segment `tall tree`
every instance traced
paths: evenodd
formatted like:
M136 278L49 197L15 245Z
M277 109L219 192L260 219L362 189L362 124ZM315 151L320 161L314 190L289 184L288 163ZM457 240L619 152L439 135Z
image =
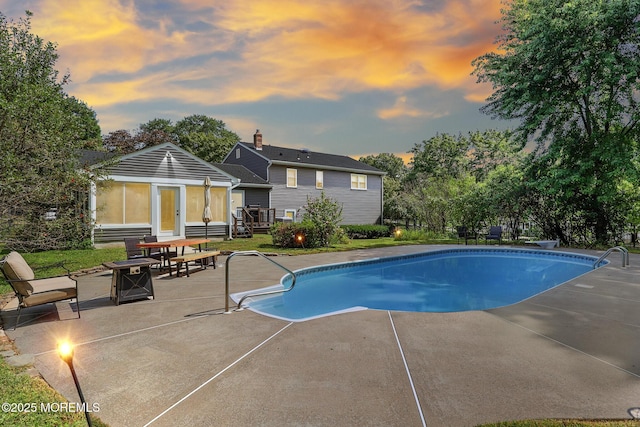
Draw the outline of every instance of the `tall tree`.
M383 178L383 218L391 221L399 220L405 218L404 211L401 206L401 193L403 190L401 183L408 170L403 160L399 157L391 153L382 153L375 155L370 155L365 157L361 157L359 161L375 167L387 173Z
M415 144L411 151L413 155L411 175L410 178L420 173L429 178L435 178L439 179L451 177L456 178L464 175L468 168L469 159L466 155L470 148L468 139L461 135L455 136L448 134L439 134L429 139L424 141L420 144Z
M585 227L591 227L596 240L605 243L623 217L617 213L625 210L625 200L618 191L622 180L638 181L638 170L631 160L637 148L640 92L640 0L512 0L507 2L501 19L503 32L497 39L499 49L476 59L473 63L479 81L492 83L494 91L483 111L499 118L520 120L521 124L516 130L522 139L535 139L538 143L538 156L534 161L533 176L546 196L551 196L557 204L570 205L572 212L580 212Z
M25 17L16 22L8 19L0 12L0 154L0 236L8 248L26 250L78 247L89 242L91 228L88 215L84 212L86 198L84 193L89 189L89 174L80 172L79 151L88 145L87 141L95 137L97 124L94 112L83 103L65 94L63 87L68 81L67 74L61 77L54 67L57 60L56 45L31 33L31 13L27 12Z
M227 129L223 121L203 115L192 115L184 118L176 123L173 132L178 137L179 144L182 148L203 159L209 162L221 162L225 155L230 151L234 144L240 141L240 137L235 133Z
M401 158L391 153L382 153L375 155L371 155L364 157L360 157L359 161L379 169L387 173L387 176L397 179L401 179L407 172L407 168Z

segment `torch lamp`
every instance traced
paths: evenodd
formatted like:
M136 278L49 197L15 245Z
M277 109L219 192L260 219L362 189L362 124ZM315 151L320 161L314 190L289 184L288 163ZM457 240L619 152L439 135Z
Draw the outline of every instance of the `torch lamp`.
M92 423L90 417L85 399L82 392L79 381L74 368L73 361L74 349L71 343L65 341L58 344L58 353L61 359L69 366L76 388L84 410L88 426L92 427Z

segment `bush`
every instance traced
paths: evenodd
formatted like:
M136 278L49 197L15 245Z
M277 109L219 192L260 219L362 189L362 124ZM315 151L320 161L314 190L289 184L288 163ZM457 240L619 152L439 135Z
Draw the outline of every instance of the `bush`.
M374 239L384 237L389 237L392 233L389 227L385 225L377 225L365 224L363 225L343 225L342 228L350 239Z
M317 234L321 241L320 246L328 247L331 243L341 239L343 232L339 225L342 219L342 206L338 201L326 196L324 190L318 198L307 197L307 203L304 207L305 212L303 218L303 222L309 222L313 225Z
M407 230L403 229L398 231L400 232L394 235L394 239L398 241L420 241L437 240L443 237L437 233L431 231L423 230Z
M293 248L297 247L316 248L323 246L322 239L318 230L311 222L303 222L301 223L276 223L271 228L272 241L274 245L283 248Z

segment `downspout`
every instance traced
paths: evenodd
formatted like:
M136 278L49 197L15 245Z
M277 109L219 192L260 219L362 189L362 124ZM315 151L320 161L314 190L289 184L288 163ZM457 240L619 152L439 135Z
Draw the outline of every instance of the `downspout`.
M232 239L233 217L232 219L233 214L232 209L232 191L240 185L241 181L239 178L237 181L231 181L231 185L227 193L228 221L227 219L228 229L228 239L230 240Z
M90 183L89 200L90 223L91 225L91 243L93 247L95 244L95 232L97 216L97 211L96 206L97 202L96 198L97 188L96 184L92 179Z
M384 225L384 217L383 219L384 211L384 174L380 176L381 181L380 206L380 225Z

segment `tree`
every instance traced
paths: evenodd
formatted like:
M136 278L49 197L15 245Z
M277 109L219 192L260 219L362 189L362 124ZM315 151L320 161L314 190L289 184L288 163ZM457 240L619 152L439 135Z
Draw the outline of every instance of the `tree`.
M501 20L504 32L497 39L499 49L473 60L474 71L480 82L490 82L495 90L482 110L495 117L522 121L516 131L521 140L532 139L538 142L537 157L533 162L539 191L547 191L557 204L566 204L573 213L580 213L584 227L591 229L596 241L605 243L620 224L622 216L617 213L628 208L619 191L621 179L638 182L638 168L631 162L639 135L640 67L640 0L513 0L508 3Z
M387 176L398 179L403 178L407 171L407 168L401 158L391 153L382 153L375 155L370 155L365 157L361 157L359 161L374 167L387 173Z
M171 120L167 119L155 118L144 124L140 124L140 130L144 132L149 132L149 133L157 131L161 131L165 133L173 136L175 132L175 128Z
M483 132L470 132L466 135L439 134L414 146L411 151L413 155L412 168L403 181L402 189L412 195L398 198L401 212L413 215L406 218L423 222L431 232L443 233L448 226L463 225L475 230L482 222L497 218L487 206L483 193L486 187L481 185L493 171L505 165L512 164L520 165L523 157L522 146L513 136L511 131L488 130Z
M401 158L391 153L382 153L377 155L370 155L365 157L361 157L359 161L379 169L387 173L383 178L383 218L394 221L405 218L402 212L400 196L402 189L402 182L408 171L406 166Z
M103 137L102 143L104 148L110 152L115 152L119 154L127 154L152 146L161 144L167 142L175 142L175 138L171 135L161 130L157 130L153 129L147 130L141 128L135 131L133 135L128 130L122 129L114 131Z
M103 145L106 150L110 152L115 152L123 154L131 153L139 149L136 145L136 143L133 137L129 131L124 129L119 129L111 132L107 135L103 137Z
M489 173L485 182L484 192L485 196L482 203L486 206L491 213L489 216L501 219L502 223L506 224L513 240L518 238L520 231L519 225L526 219L527 209L526 210L525 187L523 181L524 172L520 164L504 164L497 167Z
M315 198L308 196L306 205L304 207L303 223L308 222L313 226L318 236L320 246L328 247L333 241L341 238L341 228L339 224L342 220L342 214L343 208L341 203L334 199L325 195L324 191L322 191L319 198Z
M447 134L439 134L414 146L410 152L413 153L411 175L422 173L427 177L438 178L459 177L463 175L468 168L468 164L469 160L466 155L469 150L469 141L461 135L455 136Z
M227 129L223 121L203 115L191 115L177 122L173 130L182 148L208 162L221 162L226 155L236 143L240 141L240 137L235 133Z
M0 153L0 235L9 249L29 250L80 247L90 242L91 224L85 210L91 175L80 170L79 153L81 149L92 145L91 140L96 137L97 122L93 111L83 103L65 94L63 87L68 81L69 75L60 76L54 67L57 60L56 45L31 33L31 13L27 12L25 17L16 22L7 20L0 12Z
M75 119L74 121L77 125L75 132L75 139L79 141L84 141L87 149L98 149L101 145L101 130L96 116L96 112L92 109L84 102L72 96L67 96L63 99L67 112Z

